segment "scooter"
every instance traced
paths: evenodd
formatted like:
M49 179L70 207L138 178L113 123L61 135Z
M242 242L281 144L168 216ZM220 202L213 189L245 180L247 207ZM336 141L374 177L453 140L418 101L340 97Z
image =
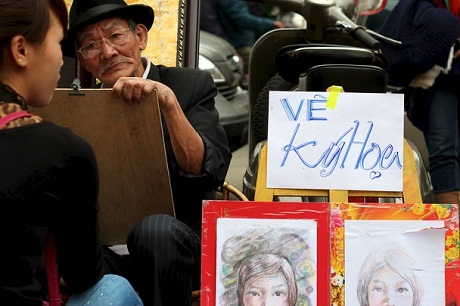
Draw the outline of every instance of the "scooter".
M294 90L309 91L324 91L331 85L341 85L347 92L378 92L383 93L387 91L387 82L386 61L380 50L380 40L386 40L398 45L398 42L365 28L352 20L378 12L384 8L385 0L374 4L369 1L340 6L331 0L266 0L262 2L278 6L284 11L291 11L305 17L307 28L285 28L273 30L260 37L253 47L249 63L249 97L250 111L249 144L249 165L243 178L243 193L250 199L254 199L256 176L260 149L267 138L268 122L268 91L290 91ZM433 198L433 192L429 175L426 170L420 153L415 145L410 142L418 168L420 186L424 202L430 202Z

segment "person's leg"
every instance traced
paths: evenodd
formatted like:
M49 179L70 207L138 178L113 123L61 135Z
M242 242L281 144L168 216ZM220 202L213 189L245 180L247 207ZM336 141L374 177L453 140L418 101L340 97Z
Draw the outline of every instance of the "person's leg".
M81 293L72 295L66 304L66 306L82 306L86 305L99 306L105 306L109 305L114 306L139 306L143 305L141 300L128 281L124 278L120 276L110 274L106 274L100 281L90 288Z
M458 192L460 189L460 142L458 112L458 98L455 92L443 90L438 90L434 94L431 104L428 128L424 134L429 154L430 173L434 191L436 203L458 203Z
M250 55L252 48L253 47L244 47L236 50L237 53L241 58L243 62L243 75L240 80L239 86L243 89L248 89L249 73L249 63Z
M198 289L200 276L200 258L201 254L200 239L196 233L183 223L168 215L155 215L144 218L137 224L128 237L128 248L130 255L130 259L136 269L139 294L145 305L164 306L189 306L191 302L191 295L192 289Z

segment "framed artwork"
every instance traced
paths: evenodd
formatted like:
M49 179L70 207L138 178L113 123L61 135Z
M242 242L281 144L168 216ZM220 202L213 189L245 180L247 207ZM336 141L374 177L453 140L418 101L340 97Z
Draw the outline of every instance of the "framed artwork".
M324 203L270 202L208 201L204 201L203 210L202 251L202 276L201 305L253 305L257 302L271 302L277 305L329 305L329 289L327 285L330 279L330 203Z
M447 204L404 204L398 203L382 204L332 203L331 208L331 222L332 228L331 239L331 269L344 280L344 284L335 284L331 275L331 305L344 306L380 305L385 302L396 305L415 305L419 306L440 305L455 305L460 300L459 255L459 239L458 206Z

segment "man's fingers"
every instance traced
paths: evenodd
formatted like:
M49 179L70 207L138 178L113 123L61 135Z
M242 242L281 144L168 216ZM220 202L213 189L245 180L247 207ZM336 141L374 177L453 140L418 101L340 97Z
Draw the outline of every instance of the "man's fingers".
M139 78L120 78L113 87L113 91L114 95L118 97L122 96L125 102L129 104L134 103L138 104L139 103L155 90L155 81L147 80Z

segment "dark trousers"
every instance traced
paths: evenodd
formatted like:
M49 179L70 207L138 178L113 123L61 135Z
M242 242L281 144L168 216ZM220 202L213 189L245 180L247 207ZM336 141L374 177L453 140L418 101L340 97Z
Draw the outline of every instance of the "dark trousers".
M191 291L200 289L200 262L201 250L199 236L185 224L168 215L153 215L145 218L136 225L128 236L127 243L130 255L121 256L113 252L108 248L104 248L104 261L106 272L121 275L127 278L138 292L145 306L160 306L164 305L185 306L191 305Z

